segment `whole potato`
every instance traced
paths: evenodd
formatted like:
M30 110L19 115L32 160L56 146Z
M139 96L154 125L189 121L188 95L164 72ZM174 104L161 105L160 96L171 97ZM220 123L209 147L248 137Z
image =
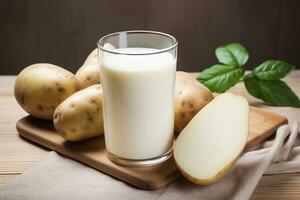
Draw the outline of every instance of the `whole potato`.
M99 59L101 59L101 56L98 57L98 52L96 47L90 54L89 54L84 63L75 74L76 77L79 82L80 88L83 89L92 85L99 84L101 83L100 74L100 70ZM112 50L116 49L114 46L108 43L106 43L105 45L104 43L104 48Z
M75 75L79 83L80 90L81 89L83 89L92 85L98 84L101 82L100 79L100 68L98 63L88 63L90 64L85 64L77 71Z
M98 63L98 50L97 48L93 50L88 56L83 64L83 65L90 64Z
M100 82L100 68L98 62L98 55L97 48L90 53L84 63L75 74L76 77L79 82L80 89L83 89L92 85L99 84Z
M84 89L77 92L69 97L63 102L59 105L55 111L53 120L55 129L60 135L60 136L69 141L79 141L87 139L104 133L103 121L102 100L102 88L100 84L97 84Z
M213 94L203 85L196 80L191 74L184 72L179 71L176 72L175 95L175 131L178 133L182 131L185 127L198 112L200 110L206 105L213 99Z
M28 66L20 72L15 82L14 89L14 94L17 101L24 110L31 115L38 118L52 120L54 111L59 104L69 96L74 93L78 90L78 83L74 75L70 72L58 66L52 64L44 63L39 63Z

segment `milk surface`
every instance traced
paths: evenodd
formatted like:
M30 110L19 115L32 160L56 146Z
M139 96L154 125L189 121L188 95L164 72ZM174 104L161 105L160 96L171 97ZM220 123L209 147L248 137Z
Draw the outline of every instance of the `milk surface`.
M104 117L105 137L106 147L109 152L120 157L130 159L150 159L161 155L167 152L172 147L173 139L174 115L174 90L176 66L176 61L173 55L167 52L158 54L148 55L124 55L110 54L103 52L103 56L100 62L101 74L101 81L104 91ZM126 53L131 53L135 52L146 53L156 51L156 49L142 48L120 48L115 51Z

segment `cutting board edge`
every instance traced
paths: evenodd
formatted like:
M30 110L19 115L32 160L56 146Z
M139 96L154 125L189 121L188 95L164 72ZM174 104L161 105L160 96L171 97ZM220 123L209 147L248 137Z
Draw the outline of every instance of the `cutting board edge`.
M180 176L180 174L178 170L173 171L165 175L162 179L154 180L148 177L148 179L144 177L144 179L136 179L129 174L125 172L114 167L106 163L106 167L113 167L114 173L109 170L97 167L100 163L95 164L97 160L91 160L89 156L86 157L90 159L79 159L78 156L75 156L76 152L72 148L68 150L68 147L64 146L62 142L58 142L58 139L50 140L50 145L46 138L35 133L38 131L43 131L43 129L50 133L54 133L48 122L47 124L50 126L46 126L44 122L41 121L41 124L36 125L35 119L38 123L39 120L28 115L28 116L22 118L17 121L16 126L20 136L49 149L56 151L79 162L91 167L104 173L114 177L119 180L123 181L138 188L146 190L155 190L163 187L167 185L174 180ZM287 123L287 119L279 114L267 111L263 109L257 108L251 106L251 109L267 115L273 115L276 119L277 124L270 127L265 133L264 137L257 138L255 141L251 142L255 144L259 141L262 141L274 133L276 129L281 125ZM36 130L32 133L28 130L31 126ZM24 124L23 121L29 121L29 126L26 122L23 128L21 126ZM125 179L121 174L125 173ZM146 183L145 184L145 180L151 180ZM105 165L102 160L101 165ZM248 143L245 148L250 146ZM29 119L33 119L32 123ZM117 176L115 172L119 173ZM132 182L133 178L135 180Z
M16 124L16 128L20 136L24 138L37 144L47 148L47 149L55 151L63 155L79 162L87 166L97 170L115 178L121 181L138 188L146 190L156 190L161 188L167 185L171 182L176 179L180 176L180 172L178 170L168 177L167 181L163 182L160 180L153 180L146 182L134 176L134 182L130 181L130 182L123 180L118 177L117 177L107 170L102 168L101 169L96 165L94 161L88 158L84 159L79 159L75 156L74 156L72 151L68 151L64 149L59 148L57 144L51 142L50 145L46 143L42 137L38 137L34 134L33 134L25 128L20 128L20 124L22 123L27 119L25 118L32 117L28 115L18 120ZM117 173L116 172L120 174L116 169L114 173ZM127 175L123 173L122 173L121 172L122 176ZM107 167L109 166L104 166L104 164L102 164L102 166ZM133 177L130 177L131 180Z
M269 137L273 135L276 131L278 127L283 125L288 124L288 122L287 118L285 118L277 125L279 126L275 126L269 129L263 137L256 138L251 141L252 142L247 143L244 149L244 151L246 151L250 149L256 145L260 143Z

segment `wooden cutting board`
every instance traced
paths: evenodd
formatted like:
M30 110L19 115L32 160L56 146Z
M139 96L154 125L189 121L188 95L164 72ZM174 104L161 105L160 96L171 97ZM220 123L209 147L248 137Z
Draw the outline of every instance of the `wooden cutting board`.
M112 162L106 157L105 150L104 140L103 136L96 137L82 142L73 143L71 142L67 142L56 133L51 122L37 119L28 116L21 119L17 122L17 129L20 135L30 140L48 148L58 152L66 156L74 159L116 178L136 187L147 190L155 190L167 185L179 176L180 174L176 167L173 157L172 157L167 161L159 165L144 167L125 167L117 165ZM274 133L278 126L287 123L287 119L279 115L255 108L251 107L250 112L250 121L249 134L246 149L248 149L261 142Z

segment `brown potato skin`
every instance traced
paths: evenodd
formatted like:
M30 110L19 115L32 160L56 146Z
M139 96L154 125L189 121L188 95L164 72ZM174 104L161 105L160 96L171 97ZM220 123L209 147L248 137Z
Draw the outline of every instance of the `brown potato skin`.
M97 84L84 89L77 92L72 95L59 105L55 111L53 119L54 126L59 135L65 139L69 141L80 141L84 140L100 135L104 133L103 121L102 100L102 88L100 84Z
M78 83L74 75L70 72L58 66L52 64L46 63L37 63L27 67L21 71L16 79L14 86L14 94L16 99L19 104L26 112L35 117L41 119L52 120L54 111L59 104L69 96L74 93L79 89Z
M89 64L98 63L98 52L97 48L93 50L88 56L85 61L83 65Z
M97 49L94 49L89 55L82 66L79 69L76 73L75 75L79 83L80 89L83 89L88 87L92 85L99 84L101 83L100 76L100 67L98 63L98 54Z
M99 63L89 63L91 64L86 64L81 67L76 73L75 75L79 83L80 90L88 87L92 85L99 84L101 83L100 76L100 68L98 64Z
M213 94L203 85L199 82L190 74L186 72L179 71L176 72L175 95L175 132L180 133L184 128L197 113L206 105L213 99Z

